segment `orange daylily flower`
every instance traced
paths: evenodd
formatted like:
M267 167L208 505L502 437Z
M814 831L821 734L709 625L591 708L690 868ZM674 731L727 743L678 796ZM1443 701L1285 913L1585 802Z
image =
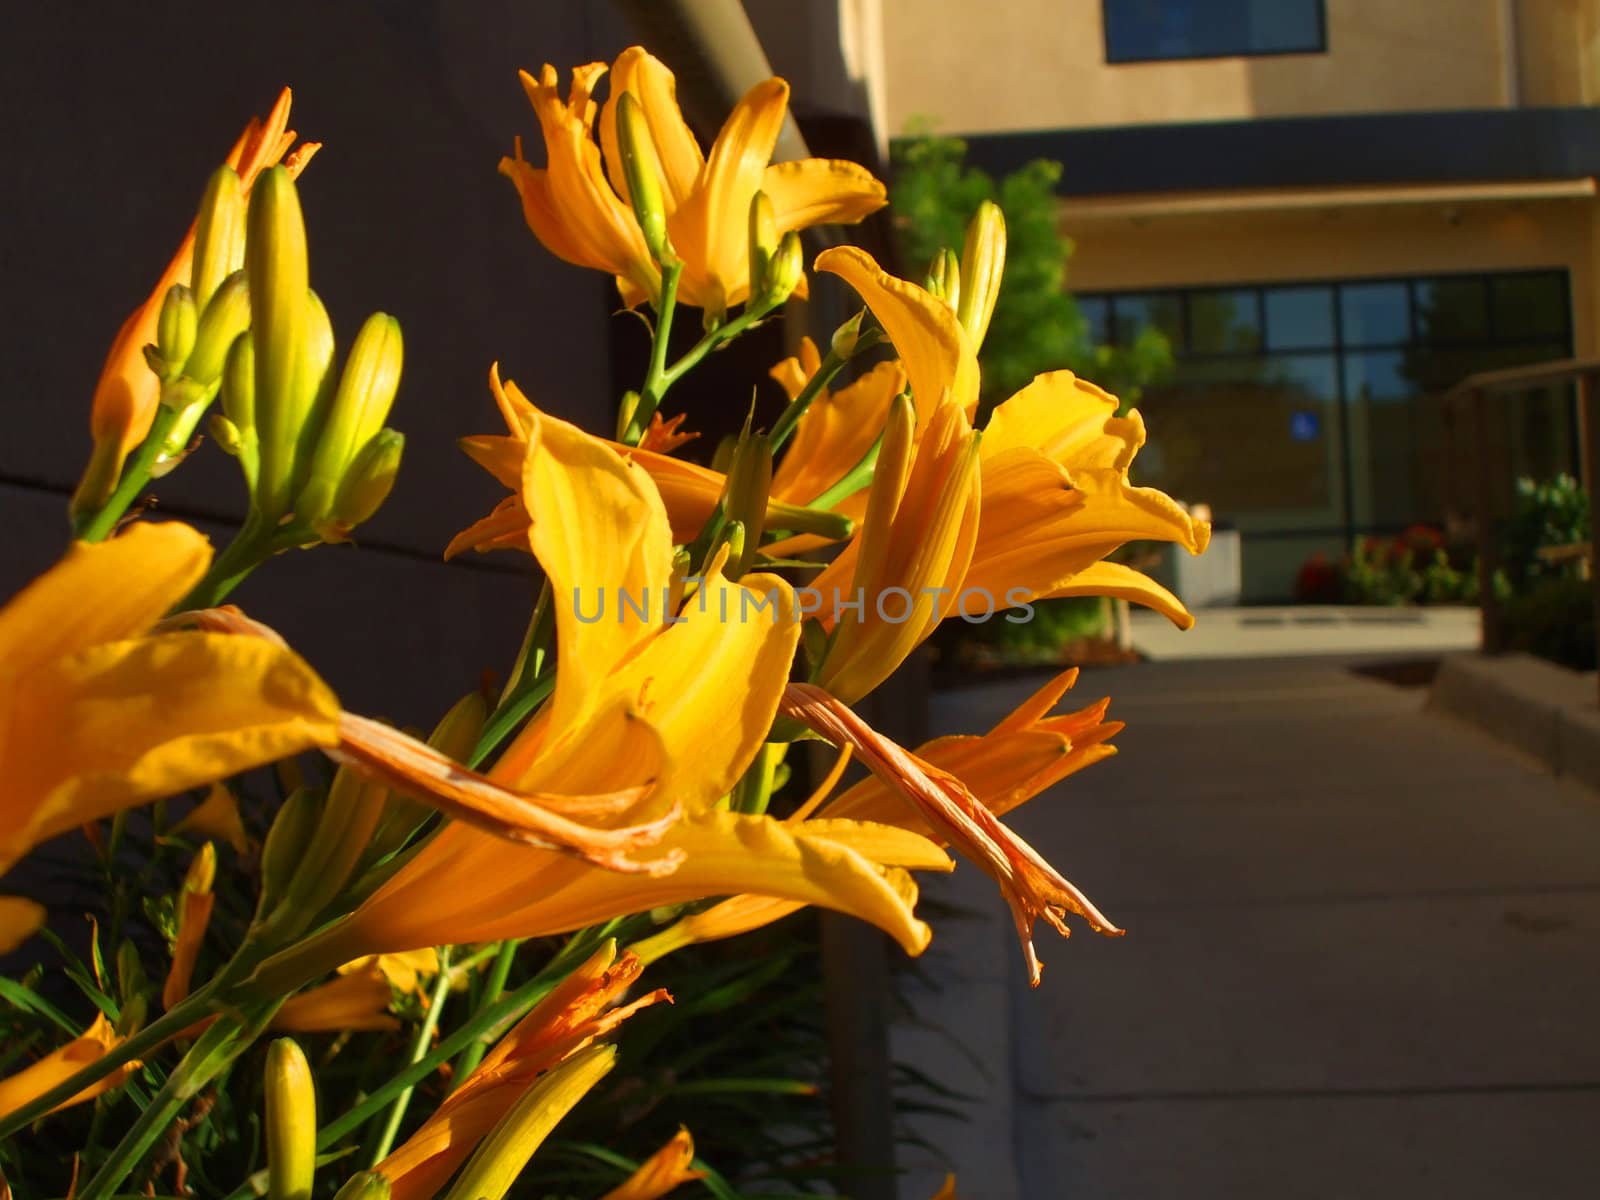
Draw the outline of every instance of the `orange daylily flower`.
M116 485L126 458L146 438L160 401L160 383L144 359L144 347L156 340L157 320L167 292L176 283L187 283L193 266L195 227L193 222L147 299L126 319L111 345L94 393L89 424L94 446L89 464L72 500L73 511L87 511L103 504ZM238 173L246 195L261 171L283 160L292 176L298 176L321 145L307 142L289 155L297 134L287 128L292 97L289 88L283 88L265 121L252 117L224 161Z
M438 954L434 948L428 947L403 953L366 956L338 967L340 975L365 973L373 969L379 972L396 991L408 994L422 992L423 980L435 975L439 972Z
M631 953L617 957L615 942L608 942L506 1033L472 1073L451 1092L415 1134L375 1167L391 1183L391 1200L423 1200L436 1194L458 1167L541 1075L572 1059L641 1009L671 998L660 988L619 1007L618 1002L639 976L643 965Z
M884 425L891 402L904 386L904 373L897 362L880 363L856 381L836 391L824 391L810 404L773 476L766 522L768 528L783 529L788 506L804 507L851 469L872 447ZM499 549L527 550L528 513L520 495L520 469L527 452L527 430L537 410L513 381L501 382L497 371L491 371L491 387L508 434L461 438L462 449L512 492L490 514L456 536L445 550L446 559L468 549L484 552ZM693 436L677 433L682 414L657 426L659 414L653 414L650 434L635 448L606 443L648 472L666 508L673 539L681 544L693 541L712 514L726 484L725 474L673 456L669 452ZM820 358L810 338L803 340L798 356L785 359L771 372L792 399L820 366ZM779 557L826 543L819 536L801 536L773 543L764 550ZM866 488L831 509L857 520L866 507Z
M678 300L717 314L747 299L749 287L748 213L758 189L772 202L776 235L825 223L855 223L887 202L884 186L856 163L816 159L768 165L787 112L788 86L779 78L758 83L739 101L706 156L676 105L674 77L664 64L639 47L631 47L613 63L610 95L600 114L599 145L590 137L597 111L592 92L607 69L601 62L575 68L567 100L560 99L557 72L547 64L537 78L523 71L521 81L537 114L546 145L547 167L535 168L523 159L519 141L515 156L501 161L500 169L517 187L528 226L548 250L570 263L613 273L628 307L658 294L661 273L649 253L631 203L616 130L618 97L627 92L638 102L660 174L668 237L683 266Z
M1145 435L1138 413L1119 419L1115 398L1066 371L1045 373L995 409L984 429L981 452L982 506L974 552L956 594L972 589L1001 609L1038 598L1079 595L1113 595L1153 607L1186 629L1193 621L1178 598L1137 571L1101 560L1121 545L1132 540L1174 541L1198 555L1209 541L1209 524L1195 520L1161 491L1130 485L1127 471ZM944 397L971 415L978 402L979 377L974 345L947 303L915 285L888 275L862 250L843 246L823 252L816 265L843 278L862 296L900 353L920 413ZM962 611L952 603L946 616Z
M1068 669L1049 681L982 736L960 735L935 738L914 750L914 758L953 776L993 815L999 818L1077 771L1117 753L1108 741L1124 728L1121 722L1104 720L1110 700L1103 699L1075 712L1052 715L1052 711L1078 678L1078 668ZM799 910L804 905L771 897L750 895L733 896L703 911L685 917L632 947L648 963L685 946L729 938L767 925ZM849 747L813 794L787 821L800 821L819 809L826 818L882 822L936 838L934 828L902 796L901 789L872 774L833 799L829 798L849 756Z
M605 1195L601 1200L658 1200L682 1184L703 1178L706 1172L690 1169L694 1156L693 1140L687 1128L681 1130L649 1158L623 1183Z
M205 800L182 818L171 830L173 834L196 833L220 840L227 844L239 855L247 854L252 847L252 842L245 828L234 796L225 784L219 782L212 785Z
M790 684L781 710L837 745L850 745L877 777L910 803L939 839L954 846L996 882L1013 915L1032 986L1039 986L1043 969L1032 945L1034 923L1041 918L1064 936L1071 936L1065 918L1070 911L1085 919L1095 931L1112 936L1123 934L1091 901L985 807L957 777L918 758L875 731L843 703L812 684Z
M98 1014L84 1033L66 1045L50 1052L29 1066L0 1081L0 1118L6 1117L43 1095L111 1052L124 1040L117 1035L103 1012ZM142 1066L141 1062L133 1061L120 1066L50 1111L55 1111L90 1100L117 1087Z
M789 828L773 818L729 812L718 806L768 738L799 635L792 590L777 577L755 574L731 583L714 564L691 601L674 602L673 543L661 497L647 474L599 439L528 406L516 412L527 431L519 494L525 511L538 514L529 531L529 547L546 572L554 604L558 666L553 696L506 749L488 777L500 787L542 793L617 797L622 802L583 813L605 833L618 822L655 821L659 869L622 874L494 837L457 822L442 829L356 911L261 970L303 978L309 966L329 967L364 954L566 932L626 913L746 891L780 895L852 913L879 925L916 953L930 936L910 910L916 892L905 869L942 869L949 861L925 839L873 825L835 822Z
M189 994L194 967L208 927L215 900L213 889L216 867L215 847L208 842L203 844L187 871L179 895L177 907L177 927L170 968L162 990L162 1006L170 1011Z

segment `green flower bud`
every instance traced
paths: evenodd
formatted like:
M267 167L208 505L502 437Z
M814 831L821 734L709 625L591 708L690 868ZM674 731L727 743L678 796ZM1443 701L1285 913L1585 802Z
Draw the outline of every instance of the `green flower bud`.
M320 819L322 804L316 793L300 788L292 792L282 804L268 832L261 853L261 890L257 908L258 921L271 915L288 890L290 883L306 855Z
M314 526L320 537L327 542L345 541L352 530L372 517L382 505L391 491L398 473L404 449L404 435L392 429L385 429L376 434L357 455L344 475L328 515Z
M738 443L738 439L732 435L725 435L719 442L713 454L711 462L711 469L724 475L729 471L735 449Z
M769 266L779 243L773 206L767 194L758 190L752 198L748 218L749 293L752 303L763 294Z
M855 315L837 327L830 340L830 348L839 359L848 360L853 356L859 343L866 310L857 310Z
M156 350L160 365L156 370L164 380L176 377L195 344L198 318L194 295L190 289L180 284L174 284L166 293L158 316Z
M243 435L236 425L221 412L211 414L208 423L208 431L213 440L227 453L235 457L239 457L243 448Z
M294 183L285 167L275 166L263 171L253 185L248 209L246 258L252 315L252 333L255 355L255 404L260 446L260 475L257 491L258 508L271 521L286 513L292 504L295 455L304 414L296 400L303 374L302 357L311 357L307 343L308 312L311 307L305 227Z
M926 291L946 301L953 311L958 306L961 287L960 264L954 252L945 247L937 253L930 265L925 284Z
M246 219L246 203L240 178L231 166L223 165L214 172L208 181L196 222L193 260L190 283L198 305L204 308L223 280L243 265Z
M982 345L997 299L1005 266L1006 232L1004 218L998 206L987 200L982 202L967 228L961 263L959 297L956 307L958 320L968 333L975 348Z
M783 236L767 268L761 303L765 307L776 307L785 302L798 286L804 274L804 253L799 233L792 231Z
M727 547L728 552L722 568L722 573L728 580L737 581L744 573L742 562L745 557L748 541L743 523L735 520L725 522L718 542Z
M267 1200L309 1200L313 1189L316 1151L316 1097L311 1071L303 1051L292 1038L279 1038L268 1047L264 1086L265 1112L265 1133L268 1165Z
M221 385L221 405L225 420L238 432L238 449L231 452L237 455L250 495L254 498L259 469L259 444L254 417L255 412L254 395L255 379L253 341L250 332L246 331L235 339L226 357Z
M636 391L629 390L624 393L618 410L616 426L616 436L618 440L626 439L630 429L641 398L640 394Z
M661 187L662 171L642 108L632 94L624 92L618 98L615 112L618 141L630 203L648 249L658 264L666 264L675 257L668 241L665 210Z
M309 477L295 502L296 517L315 525L327 518L342 482L357 455L379 432L391 408L400 380L403 351L400 326L393 317L378 312L370 316L358 334L348 356L312 458Z
M770 440L764 435L746 432L739 440L734 450L725 483L723 510L729 521L740 525L742 537L740 547L730 555L727 571L730 578L737 579L745 573L761 543L773 472L773 459Z
M196 338L183 370L186 377L207 388L220 379L228 353L234 342L250 325L250 300L248 283L242 271L236 271L225 279L214 291L200 318Z

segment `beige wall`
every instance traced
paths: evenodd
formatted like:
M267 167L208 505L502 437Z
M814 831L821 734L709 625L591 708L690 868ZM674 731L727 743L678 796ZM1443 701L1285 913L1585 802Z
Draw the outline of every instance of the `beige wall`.
M1591 68L1599 61L1597 0L1515 0L1510 22L1527 29L1517 71L1509 70L1501 51L1508 22L1505 0L1326 0L1328 53L1121 65L1105 64L1100 0L882 0L888 121L891 134L899 136L914 117L931 118L940 132L965 133L1285 115L1495 107L1508 102L1508 88L1523 79L1531 102L1570 104L1585 95L1578 47L1588 45Z
M1062 225L1077 246L1068 269L1068 286L1075 292L1387 276L1560 267L1571 271L1575 352L1581 356L1600 356L1600 201L1572 199L1530 202L1380 207L1338 211L1156 218L1139 221L1100 217L1075 220L1068 205Z

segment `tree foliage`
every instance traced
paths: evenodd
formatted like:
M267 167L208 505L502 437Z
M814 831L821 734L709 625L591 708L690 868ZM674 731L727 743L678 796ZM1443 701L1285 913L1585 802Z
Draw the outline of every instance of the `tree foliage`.
M1058 230L1056 190L1062 164L1039 159L997 181L984 171L966 164L967 144L956 138L921 135L895 143L890 197L900 251L910 270L923 270L941 248L961 249L966 224L985 198L998 203L1007 225L1007 257L1000 295L980 354L985 405L1005 399L1042 371L1066 367L1121 397L1125 407L1135 404L1143 387L1167 374L1172 364L1170 346L1161 332L1147 328L1126 348L1097 343L1088 322L1064 284L1074 243Z

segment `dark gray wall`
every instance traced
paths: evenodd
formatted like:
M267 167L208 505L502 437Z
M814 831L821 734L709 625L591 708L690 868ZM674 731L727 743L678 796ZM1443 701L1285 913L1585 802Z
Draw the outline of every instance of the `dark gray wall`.
M10 169L0 233L4 325L0 449L0 595L7 595L55 559L66 542L65 503L90 448L86 422L94 383L110 339L175 249L207 177L251 114L265 112L283 83L295 88L294 128L326 145L302 180L314 279L344 340L373 309L396 313L405 329L408 364L392 422L409 437L404 472L386 509L362 531L361 549L325 548L283 556L236 593L249 612L281 628L327 676L350 707L426 724L488 666L503 670L519 639L529 600L528 560L502 554L445 567L438 554L451 535L490 508L502 491L455 448L455 438L499 426L484 379L493 359L547 408L596 426L612 402L606 317L614 294L603 277L558 263L526 231L512 187L495 172L515 133L541 145L515 70L612 58L631 39L609 5L572 0L353 0L256 4L171 0L165 3L33 5L11 11L0 51L0 136ZM165 513L193 519L223 538L244 506L235 464L209 444L157 489Z

